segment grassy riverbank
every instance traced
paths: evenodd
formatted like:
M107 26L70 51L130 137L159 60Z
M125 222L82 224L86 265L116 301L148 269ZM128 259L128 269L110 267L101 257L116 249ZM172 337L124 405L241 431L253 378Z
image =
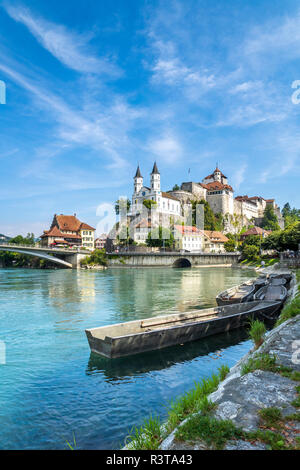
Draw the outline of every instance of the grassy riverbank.
M180 441L191 441L199 439L205 443L208 448L222 449L228 440L238 440L262 443L272 450L289 449L300 449L300 443L299 438L287 438L288 433L291 423L298 422L300 418L299 412L283 417L281 410L275 407L259 410L260 428L254 432L244 432L229 420L216 419L213 415L216 405L208 399L209 395L214 392L229 373L229 368L223 365L218 374L195 384L195 387L170 404L166 423L162 424L161 419L156 416L144 421L143 425L132 429L126 441L127 448L138 450L146 449L151 450L158 449L165 438L176 429L175 437ZM259 370L269 371L287 378L295 382L295 386L300 380L300 373L288 367L284 367L276 364L276 356L267 354L263 354L251 358L243 366L242 371L243 375ZM297 270L296 275L297 282L296 295L284 308L275 325L278 326L290 319L300 314L300 270ZM298 397L291 405L298 409L300 405L299 400L300 387L296 386Z
M270 267L274 265L279 262L279 258L273 258L259 257L259 259L254 261L252 260L246 259L240 262L241 267L242 266L252 267L259 268L257 267L262 267L262 262L264 262L264 267Z
M189 416L199 411L208 412L211 408L213 404L206 398L217 389L221 381L223 381L229 372L228 366L222 366L219 370L219 374L213 374L209 379L204 379L200 382L195 384L194 388L190 390L176 400L170 403L167 422L163 424L161 420L158 416L152 417L144 421L142 426L133 428L126 440L126 444L128 448L136 450L153 450L158 449L164 438L174 430L179 423Z

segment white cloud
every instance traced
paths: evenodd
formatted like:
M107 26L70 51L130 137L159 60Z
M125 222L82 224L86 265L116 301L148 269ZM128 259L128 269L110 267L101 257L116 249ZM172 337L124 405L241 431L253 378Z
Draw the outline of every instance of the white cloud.
M64 146L77 145L81 145L98 152L107 161L110 168L115 167L120 169L127 165L126 159L122 155L122 150L128 143L128 132L136 119L140 116L140 112L134 110L121 98L113 97L111 107L103 107L100 106L96 109L88 109L84 111L78 108L74 109L65 102L62 98L51 92L51 88L44 88L39 82L39 77L35 77L34 81L29 79L23 74L10 67L4 65L0 62L0 70L7 75L16 83L29 92L31 97L34 98L38 107L51 114L57 125L55 132L55 142L59 141L60 148L64 149Z
M63 64L67 67L82 73L88 73L118 75L121 71L107 59L98 57L91 52L88 43L89 38L85 35L80 35L74 32L69 31L65 26L55 24L35 16L27 9L12 6L5 2L4 7L11 18L27 27L30 32L45 49L47 50Z
M224 106L220 108L219 113L220 117L216 124L218 126L232 126L247 127L262 123L269 122L277 123L284 120L289 116L292 106L288 95L283 91L281 86L272 82L266 83L262 81L250 81L248 82L240 83L231 88L228 95L224 101Z
M232 178L233 185L234 189L239 190L239 189L244 181L245 181L245 176L248 166L245 162L245 164L243 164L233 173Z
M5 223L0 225L0 233L10 237L14 237L18 235L26 236L29 233L33 233L36 237L40 236L48 225L49 225L49 221L45 222L31 222L33 221L24 222L19 221L16 223Z
M181 144L171 131L167 131L161 136L151 141L148 145L148 150L152 153L155 158L160 158L165 162L170 164L177 162L181 158L183 150Z
M274 153L274 157L260 176L259 181L265 183L269 180L279 178L288 174L299 172L300 162L300 135L298 131L290 129L283 132L282 135L278 135L273 141Z
M269 54L273 57L277 56L277 59L286 61L292 57L300 57L300 15L297 11L293 17L287 16L284 18L280 17L276 20L255 28L250 34L243 45L243 51L248 56L258 57L262 54ZM278 56L278 51L281 54Z

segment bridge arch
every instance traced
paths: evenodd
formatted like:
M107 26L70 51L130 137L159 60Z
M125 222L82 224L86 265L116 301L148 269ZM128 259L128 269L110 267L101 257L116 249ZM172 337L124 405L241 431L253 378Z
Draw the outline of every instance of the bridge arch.
M20 254L36 257L41 258L56 264L64 266L70 268L72 268L72 264L57 257L49 255L48 253L36 251L32 251L29 249L27 249L15 247L0 246L0 251L7 251L15 253L22 253Z
M192 265L190 261L186 258L179 258L173 263L173 267L176 268L188 268L192 267Z

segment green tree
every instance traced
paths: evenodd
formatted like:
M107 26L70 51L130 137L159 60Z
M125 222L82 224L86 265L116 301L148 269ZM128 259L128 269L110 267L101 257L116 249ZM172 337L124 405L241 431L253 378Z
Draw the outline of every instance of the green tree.
M259 247L254 245L245 245L242 249L242 255L243 259L247 259L251 261L257 261L259 258Z
M173 191L177 191L181 189L180 188L176 183L173 188Z
M235 251L236 245L235 240L233 239L229 239L228 241L224 243L224 247L226 251L227 252L231 253Z
M291 212L291 208L289 203L286 203L283 208L282 211L282 215L284 218L284 219L288 216L289 216Z
M107 257L105 249L95 249L90 255L86 257L81 261L81 265L98 265L107 266Z
M159 227L150 232L146 241L147 246L152 247L170 247L170 248L174 246L174 237L172 233L169 229L159 226Z
M296 251L298 250L300 242L300 222L297 222L290 226L286 229L281 232L279 240L280 248L284 250L288 249Z
M250 235L246 237L241 246L252 245L259 247L261 246L261 237L258 235Z
M262 227L266 230L271 230L273 231L280 230L280 226L279 226L277 217L272 206L267 204L264 214L262 222Z
M147 199L143 201L143 205L149 210L151 210L152 207L157 206L157 202L149 199Z
M285 226L286 227L288 227L292 225L296 222L300 221L300 210L295 208L291 209L291 207L289 203L286 203L283 208L282 210L282 214L284 218Z
M215 215L212 210L208 202L204 200L199 201L195 200L191 202L192 208L192 222L193 226L196 226L196 208L198 204L203 204L204 208L204 230L217 231L222 230L222 229L224 222L222 217L221 214Z
M280 251L282 247L281 248L281 243L280 239L282 232L283 231L274 231L265 238L262 241L261 247L265 250L275 250Z
M127 212L129 212L131 205L131 201L128 199L120 199L115 202L115 211L117 215L119 215L121 210L121 208L126 207Z

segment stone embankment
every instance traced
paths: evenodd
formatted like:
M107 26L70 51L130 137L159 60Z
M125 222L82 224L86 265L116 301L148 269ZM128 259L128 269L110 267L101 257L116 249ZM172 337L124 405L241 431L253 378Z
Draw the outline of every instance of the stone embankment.
M299 396L297 387L299 383L291 378L299 377L300 367L300 315L287 321L270 332L262 346L255 352L250 352L231 369L225 380L221 382L217 390L208 397L215 405L212 417L218 420L229 420L238 428L248 433L253 433L262 429L261 410L272 409L280 410L281 419L284 423L283 428L283 433L287 442L291 444L293 448L299 446L300 425L298 412ZM200 440L196 440L181 442L176 437L177 431L190 420L191 416L184 421L163 441L160 447L161 450L205 450L210 448L206 443ZM235 439L227 442L225 449L230 450L264 450L269 446L260 440ZM276 371L255 369L245 374L245 365L249 364L249 359L257 358L263 354L276 358ZM291 371L285 374L279 373L280 370Z

